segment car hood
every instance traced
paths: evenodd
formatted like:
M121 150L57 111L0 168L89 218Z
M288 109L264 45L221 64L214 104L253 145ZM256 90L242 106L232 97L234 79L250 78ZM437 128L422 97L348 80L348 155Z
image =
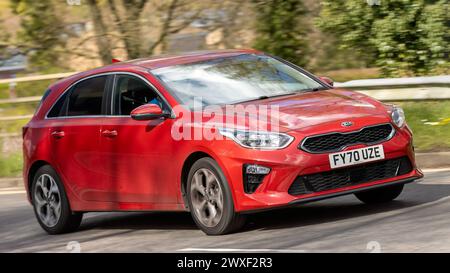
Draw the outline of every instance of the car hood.
M247 106L256 107L257 117L255 113L247 114L249 118L247 125L257 122L261 122L261 113L264 108L270 109L268 117L271 121L269 127L277 125L279 131L284 132L288 131L314 127L317 125L325 125L331 123L335 125L337 121L352 121L366 119L369 117L377 121L388 122L389 118L387 106L372 98L361 93L339 89L331 89L329 90L302 93L280 97L259 100L242 103L237 107ZM243 111L236 111L238 118L245 115Z

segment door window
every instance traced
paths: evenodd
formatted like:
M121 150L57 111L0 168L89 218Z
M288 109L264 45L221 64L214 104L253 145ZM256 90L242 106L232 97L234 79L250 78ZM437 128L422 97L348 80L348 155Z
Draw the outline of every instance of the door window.
M107 78L106 76L100 76L85 80L76 85L70 93L67 112L67 116L75 116L98 115L102 115L102 104L103 96L105 89Z
M158 94L147 84L141 80L135 77L127 75L119 75L117 78L115 92L115 111L114 115L130 115L131 111L140 106L151 103L159 105L162 109L163 106L161 98L159 98Z

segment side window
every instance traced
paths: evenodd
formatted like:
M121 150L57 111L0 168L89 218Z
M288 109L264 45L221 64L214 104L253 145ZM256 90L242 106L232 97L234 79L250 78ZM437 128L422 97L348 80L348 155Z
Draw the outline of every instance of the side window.
M64 107L66 101L67 95L68 92L67 92L63 94L53 106L47 116L50 118L65 116Z
M106 84L107 80L107 76L100 76L85 80L79 83L70 90L68 101L67 110L67 116L75 116L98 115L102 115L102 102Z
M46 98L48 97L51 92L51 89L47 89L44 93L35 111L35 113L37 113L41 107Z
M151 103L159 105L161 107L163 107L162 101L158 96L156 92L144 82L136 77L125 75L119 75L116 80L115 97L114 99L115 103L115 115L130 115L131 111L136 108L142 105Z

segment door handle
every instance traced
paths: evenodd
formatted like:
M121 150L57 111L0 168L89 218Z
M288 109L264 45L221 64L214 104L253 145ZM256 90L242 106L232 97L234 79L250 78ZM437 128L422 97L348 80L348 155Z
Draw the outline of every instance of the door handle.
M52 137L56 139L59 139L64 137L65 135L64 131L53 131L51 134Z
M103 131L102 132L102 136L107 137L116 137L118 134L116 130L105 130Z

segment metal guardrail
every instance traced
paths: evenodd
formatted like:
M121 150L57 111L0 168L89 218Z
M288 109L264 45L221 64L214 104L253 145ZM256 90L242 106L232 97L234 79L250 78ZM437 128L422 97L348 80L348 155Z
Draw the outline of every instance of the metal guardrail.
M335 83L335 87L350 89L363 93L382 101L410 101L433 100L443 100L450 99L450 75L445 75L441 76L421 77L397 78L371 79L355 80L342 83Z
M32 115L21 115L19 116L12 116L0 117L0 121L11 121L27 119L30 119L34 116Z
M377 99L381 101L414 101L437 100L446 100L450 99L450 87L418 87L416 88L384 89L361 90L355 89L353 90L360 92Z
M60 73L52 74L38 75L28 76L16 78L2 79L0 79L0 84L6 84L22 82L36 81L40 80L55 79L59 79L67 77L75 74L79 72L68 72L66 73Z
M450 85L450 75L444 75L442 76L416 77L398 78L390 78L372 79L368 79L354 80L342 83L335 83L335 87L350 88L379 88L383 89L387 87L399 87L406 86L410 87L415 86L439 86L443 85L449 87Z
M6 104L19 103L36 102L40 101L42 97L43 96L32 96L30 97L22 97L11 99L0 99L0 104Z

